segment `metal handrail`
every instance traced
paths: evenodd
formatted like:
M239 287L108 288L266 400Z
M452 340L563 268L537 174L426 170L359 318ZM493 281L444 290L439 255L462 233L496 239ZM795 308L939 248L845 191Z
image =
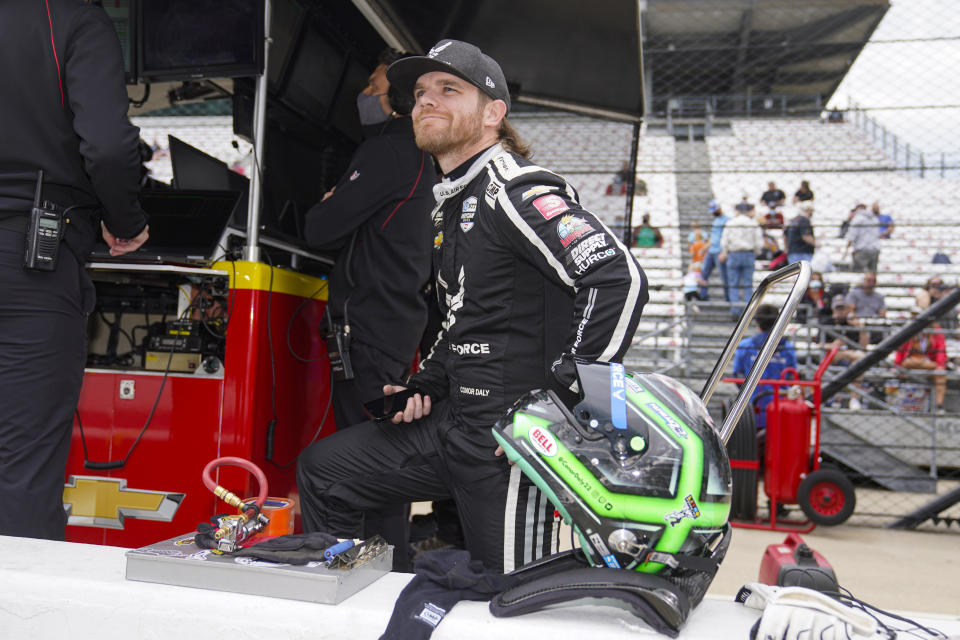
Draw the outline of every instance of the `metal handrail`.
M706 405L724 376L724 372L733 358L736 349L754 317L762 299L773 285L789 278L797 276L790 293L757 357L732 405L730 410L719 430L720 439L726 444L733 432L734 428L750 401L751 396L767 365L771 359L808 286L812 272L809 262L801 261L782 268L764 278L747 303L738 323L700 394L701 401Z

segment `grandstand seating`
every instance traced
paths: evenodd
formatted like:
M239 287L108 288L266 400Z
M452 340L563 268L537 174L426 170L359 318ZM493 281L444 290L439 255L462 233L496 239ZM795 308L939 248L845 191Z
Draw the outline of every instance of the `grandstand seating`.
M232 116L153 117L146 116L131 119L134 125L140 127L140 137L146 142L163 150L168 150L167 136L170 134L231 166L239 162L247 175L252 167L251 151L252 146L244 140L236 138L233 134ZM172 178L172 170L168 153L155 153L154 159L147 164L151 177L162 182L169 183ZM239 144L237 150L232 145L234 139Z

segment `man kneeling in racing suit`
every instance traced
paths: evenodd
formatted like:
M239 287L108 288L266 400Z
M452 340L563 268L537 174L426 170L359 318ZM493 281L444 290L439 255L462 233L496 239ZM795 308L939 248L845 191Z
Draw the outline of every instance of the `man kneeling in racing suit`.
M508 466L491 433L491 427L519 396L535 388L552 388L571 403L577 396L574 357L598 361L620 361L629 346L648 296L646 277L627 249L594 215L580 207L577 193L563 178L526 160L529 152L505 118L511 103L500 65L471 44L444 39L425 56L400 59L387 70L391 84L415 93L414 129L418 146L436 157L444 178L434 189L437 203L432 213L436 233L433 267L439 304L445 320L433 347L407 385L419 391L389 423L363 423L314 443L299 457L298 482L305 531L326 530L341 536L357 536L361 511L394 503L454 497L463 523L467 550L490 569L508 571L556 550L557 532L553 506L517 468ZM404 389L390 384L387 394Z

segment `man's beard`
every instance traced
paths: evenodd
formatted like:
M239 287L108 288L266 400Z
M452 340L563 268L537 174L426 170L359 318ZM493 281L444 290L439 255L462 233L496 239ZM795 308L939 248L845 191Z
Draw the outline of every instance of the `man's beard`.
M415 121L414 126L415 140L418 147L424 151L435 156L442 156L458 152L463 149L468 149L481 139L483 134L482 115L482 105L470 115L459 120L455 119L448 121L449 127L428 131L421 130Z

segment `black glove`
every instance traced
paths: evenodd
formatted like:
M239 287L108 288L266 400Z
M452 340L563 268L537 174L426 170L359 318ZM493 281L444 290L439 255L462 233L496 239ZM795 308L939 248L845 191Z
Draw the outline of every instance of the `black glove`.
M339 539L334 535L323 532L293 534L276 537L242 549L233 555L240 557L249 557L273 562L297 565L304 565L313 561L324 561L323 551L338 543Z

